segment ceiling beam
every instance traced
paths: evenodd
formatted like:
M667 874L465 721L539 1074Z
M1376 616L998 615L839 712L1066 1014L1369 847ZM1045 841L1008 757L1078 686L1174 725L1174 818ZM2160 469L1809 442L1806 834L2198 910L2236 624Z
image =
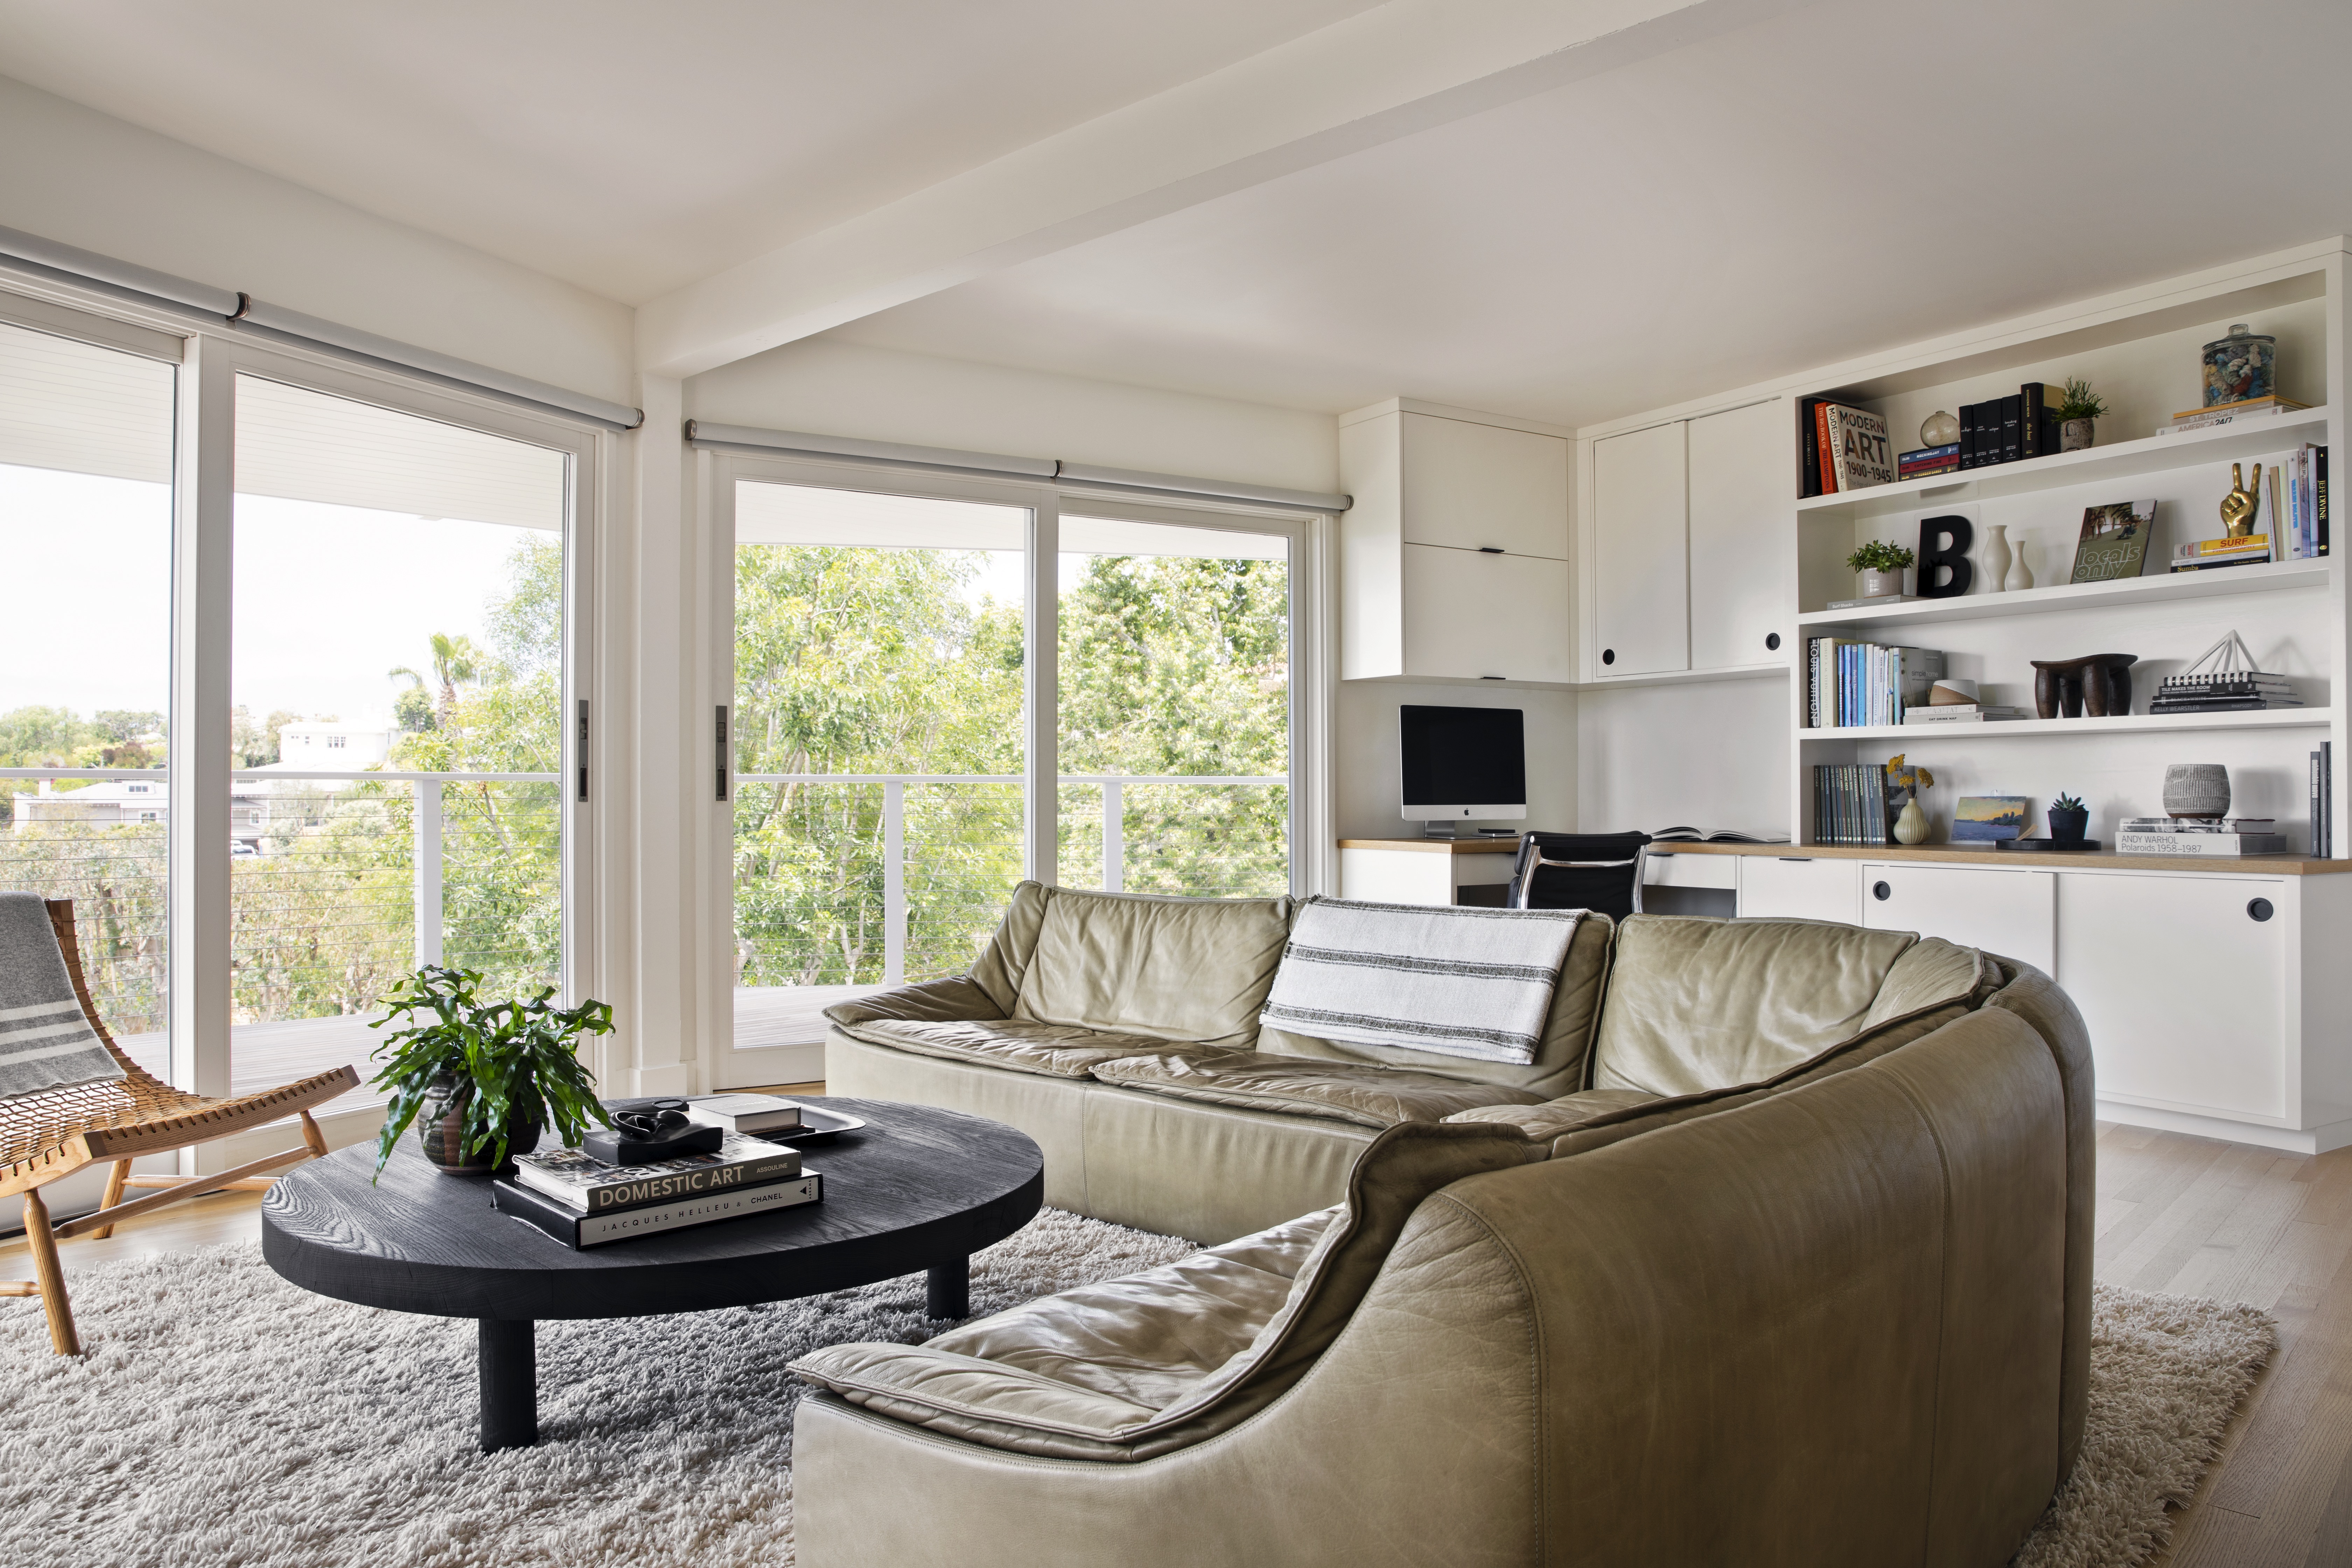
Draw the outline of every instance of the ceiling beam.
M637 310L638 364L645 374L688 376L1220 196L1648 58L1801 6L1802 0L1393 0L1388 4L1079 125L655 300ZM1006 91L1050 90L1051 83L1006 83Z

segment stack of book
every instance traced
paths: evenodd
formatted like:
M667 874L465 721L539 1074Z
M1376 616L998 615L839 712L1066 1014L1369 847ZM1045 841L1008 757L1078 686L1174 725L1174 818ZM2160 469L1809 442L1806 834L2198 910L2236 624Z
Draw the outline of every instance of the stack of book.
M2168 677L2161 681L2149 707L2152 714L2294 709L2304 705L2284 677L2268 672L2243 670Z
M2183 542L2178 546L2171 569L2174 573L2206 571L2268 563L2273 557L2271 535L2263 533Z
M2017 721L2032 717L2024 708L1967 701L1963 703L1934 703L1906 709L1902 721L1907 726L1930 726Z
M1809 639L1807 654L1807 727L1817 729L1904 723L1906 709L1926 706L1933 682L1946 674L1944 655L1938 650L1878 645L1824 636Z
M1893 445L1884 418L1864 409L1824 398L1800 399L1801 439L1801 487L1803 497L1832 493L1895 482L1897 476Z
M2249 423L2308 407L2304 404L2278 396L2266 396L2179 412L2166 424L2156 427L2155 435L2164 436L2189 430L2241 423Z
M1885 766L1875 764L1824 764L1812 767L1812 843L1843 845L1885 845L1893 842L1890 828L1898 806L1889 799L1891 791Z
M2279 536L2278 559L2297 560L2322 558L2330 553L2328 503L2328 447L2305 443L2272 469L2267 478L2273 532Z
M2038 382L2022 384L2018 395L1962 406L1958 412L1960 434L1958 468L1964 470L2028 459L2058 452L2060 444L2060 422L2056 415L2063 398L2059 390Z
M1941 446L1916 449L1900 454L1898 459L1898 479L1905 480L1936 477L1959 469L1960 445L1956 442Z
M635 1165L608 1165L574 1148L517 1155L514 1177L492 1182L495 1207L576 1249L822 1200L822 1176L803 1167L796 1149L729 1132L717 1152Z
M2143 816L2124 818L2117 831L2115 847L2117 853L2197 858L2216 858L2285 854L2287 843L2272 818L2227 818L2192 819Z
M688 1101L687 1113L693 1121L751 1136L801 1128L803 1110L798 1102L772 1095L739 1092L705 1097Z

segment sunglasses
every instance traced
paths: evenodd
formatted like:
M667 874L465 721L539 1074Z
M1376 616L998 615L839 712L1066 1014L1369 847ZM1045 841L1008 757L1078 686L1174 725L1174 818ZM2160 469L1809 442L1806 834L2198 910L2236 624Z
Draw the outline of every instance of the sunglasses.
M687 1112L685 1100L681 1099L659 1099L646 1105L614 1113L611 1120L614 1126L639 1139L650 1140L670 1137L694 1125Z

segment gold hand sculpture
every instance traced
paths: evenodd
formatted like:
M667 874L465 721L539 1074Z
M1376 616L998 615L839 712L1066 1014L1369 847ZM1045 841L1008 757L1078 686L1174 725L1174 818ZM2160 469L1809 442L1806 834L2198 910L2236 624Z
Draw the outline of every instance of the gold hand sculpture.
M2229 537L2245 537L2251 533L2252 521L2258 507L2258 496L2262 477L2262 466L2259 462L2254 465L2252 483L2251 489L2242 477L2240 464L2232 463L2232 489L2221 503L2220 514Z

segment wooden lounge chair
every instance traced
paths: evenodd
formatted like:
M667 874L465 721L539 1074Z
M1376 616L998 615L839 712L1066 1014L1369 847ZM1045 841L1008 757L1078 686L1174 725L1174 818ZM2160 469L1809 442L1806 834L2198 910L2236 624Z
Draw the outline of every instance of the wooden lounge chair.
M71 900L44 900L79 1001L93 1030L125 1071L122 1079L39 1090L0 1100L0 1199L22 1192L26 1226L38 1282L0 1281L0 1296L42 1296L54 1348L60 1354L79 1354L79 1340L58 1261L56 1241L85 1234L105 1237L123 1219L225 1188L267 1186L264 1173L329 1152L310 1109L354 1089L361 1080L351 1065L259 1094L217 1099L184 1093L155 1079L126 1057L111 1038L91 999L79 953ZM133 1176L133 1159L199 1144L278 1121L291 1113L299 1114L302 1145L206 1177ZM113 1163L100 1211L53 1227L39 1188L101 1161ZM123 1201L125 1187L161 1187L151 1194Z

